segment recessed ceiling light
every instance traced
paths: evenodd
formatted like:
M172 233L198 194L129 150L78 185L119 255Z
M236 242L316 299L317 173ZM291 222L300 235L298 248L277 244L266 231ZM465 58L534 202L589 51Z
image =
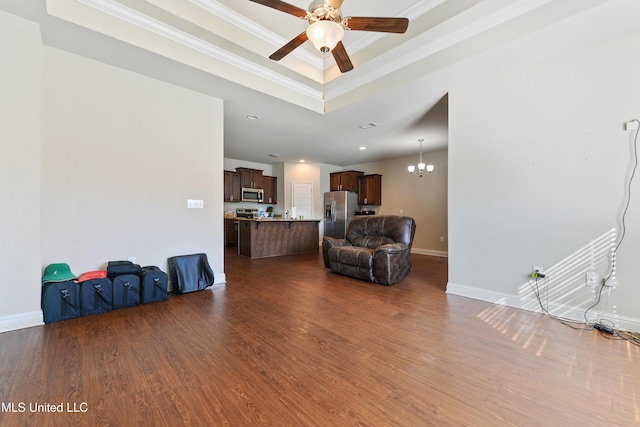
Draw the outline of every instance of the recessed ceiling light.
M371 123L358 126L362 129L368 129L379 126L378 125L378 124L371 122Z
M304 163L306 161L304 159L300 159L299 161L300 163Z
M252 120L257 120L258 118L258 116L256 115L247 115L247 119Z
M365 150L368 148L365 146L361 146L360 145L359 150Z

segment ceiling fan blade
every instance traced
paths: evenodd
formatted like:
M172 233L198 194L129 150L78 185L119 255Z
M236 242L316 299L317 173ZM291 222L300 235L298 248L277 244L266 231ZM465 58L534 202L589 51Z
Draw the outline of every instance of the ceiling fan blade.
M341 6L343 2L343 0L325 0L325 3L335 9L339 9Z
M283 58L290 53L299 46L308 40L308 37L305 31L293 39L288 43L272 54L269 58L275 61L278 61Z
M345 73L353 69L354 67L343 44L341 40L335 47L332 51L335 60L341 72Z
M281 11L301 18L305 18L307 14L305 10L298 7L282 1L278 0L250 0L250 1Z
M403 33L407 30L409 22L408 18L392 18L370 17L347 17L346 19L348 28L352 30L363 31L388 32L391 33Z

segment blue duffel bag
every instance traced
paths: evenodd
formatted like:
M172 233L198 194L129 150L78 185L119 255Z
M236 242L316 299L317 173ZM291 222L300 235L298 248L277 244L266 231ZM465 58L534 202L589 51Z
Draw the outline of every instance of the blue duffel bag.
M141 304L145 304L154 302L158 302L166 300L168 296L168 275L156 266L146 266L141 268L140 272L141 288Z
M118 309L140 305L140 277L136 274L124 274L112 278L113 292L113 310Z
M81 312L82 316L97 314L111 311L113 307L113 288L112 281L106 277L104 278L95 278L80 282L81 304Z
M41 306L43 313L45 323L51 323L76 318L81 315L81 307L79 286L76 280L76 276L72 273L68 264L63 263L49 264L45 269L42 280Z

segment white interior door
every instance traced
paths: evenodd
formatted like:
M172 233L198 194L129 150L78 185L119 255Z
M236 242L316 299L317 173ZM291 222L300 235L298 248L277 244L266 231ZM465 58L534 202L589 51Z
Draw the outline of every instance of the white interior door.
M297 217L304 216L305 219L314 219L313 199L313 182L292 182L292 208L295 207ZM292 213L293 215L293 208Z

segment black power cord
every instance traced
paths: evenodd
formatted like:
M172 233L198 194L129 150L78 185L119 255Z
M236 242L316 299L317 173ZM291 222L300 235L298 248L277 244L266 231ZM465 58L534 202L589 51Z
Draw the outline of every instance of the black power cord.
M594 304L587 308L584 314L585 323L590 324L587 316L588 312L594 308L600 303L603 290L615 271L617 252L621 245L626 234L626 217L630 203L632 192L632 183L636 173L638 165L638 135L640 131L640 120L634 119L627 123L634 122L638 124L634 138L634 164L627 188L627 198L624 210L622 216L622 232L619 240L612 253L612 261L610 270L608 274L603 280L598 292L597 298ZM601 325L601 322L594 322L594 328L597 325Z
M529 283L542 311L549 317L575 330L590 331L596 330L600 332L602 336L608 339L623 340L640 347L640 333L635 331L618 330L612 322L605 319L601 319L592 323L588 321L587 313L600 303L603 291L615 271L616 258L617 252L621 245L626 234L626 217L630 203L632 184L634 178L638 167L638 136L640 132L640 120L635 119L628 123L635 122L638 126L634 138L634 164L627 188L627 198L624 210L622 216L622 232L619 240L612 253L612 257L611 268L608 274L603 280L598 291L596 302L586 309L584 313L584 322L573 320L552 315L544 305L541 298L538 279L545 279L545 285L549 279L544 274L540 274L537 270L532 272L531 276L535 281L535 285ZM574 326L574 324L581 324L589 327L585 328Z
M610 335L617 335L617 331L614 328L599 322L598 322L594 324L594 329L599 331L603 333L606 333Z
M583 331L591 331L596 330L600 332L602 337L613 340L623 340L640 347L640 333L633 331L625 331L616 329L613 322L603 319L591 324L557 316L551 314L543 303L538 279L540 277L534 277L535 281L533 284L529 282L531 288L542 311L550 318L574 330ZM588 327L580 327L575 325L585 325ZM545 286L548 280L545 275Z
M548 279L545 275L539 276L532 276L535 280L534 284L529 283L541 309L548 317L559 322L564 325L576 330L591 331L594 327L582 328L572 325L575 324L583 324L575 320L557 316L554 315L549 312L547 307L544 306L540 293L540 288L538 282L538 278L545 278L545 286L547 285Z

